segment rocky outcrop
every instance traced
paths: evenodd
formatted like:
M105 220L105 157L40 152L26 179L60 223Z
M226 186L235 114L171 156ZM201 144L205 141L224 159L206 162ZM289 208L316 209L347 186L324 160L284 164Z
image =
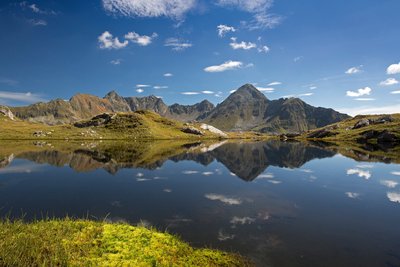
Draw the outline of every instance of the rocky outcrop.
M10 109L8 107L0 105L0 115L3 115L7 117L12 120L14 120L14 115Z
M400 143L400 137L397 136L393 133L389 131L385 130L381 131L373 130L369 130L362 133L361 134L361 138L360 136L357 140L358 143L367 143L372 140L376 140L378 144L379 143Z
M197 135L204 135L204 133L200 130L196 128L191 126L186 126L188 127L184 127L181 131L185 133Z
M357 129L369 126L370 125L382 124L392 122L394 121L392 117L390 115L386 115L375 119L369 119L365 118L358 121L357 121L353 127L353 129Z

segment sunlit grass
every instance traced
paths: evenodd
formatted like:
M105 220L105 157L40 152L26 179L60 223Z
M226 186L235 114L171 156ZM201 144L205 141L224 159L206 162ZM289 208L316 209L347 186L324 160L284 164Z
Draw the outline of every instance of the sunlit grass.
M20 221L11 221L7 220L0 222L0 266L250 266L249 262L238 255L210 249L196 249L171 234L161 233L153 229L119 223L115 224L85 220L73 220L68 218L60 220L44 220L27 223Z

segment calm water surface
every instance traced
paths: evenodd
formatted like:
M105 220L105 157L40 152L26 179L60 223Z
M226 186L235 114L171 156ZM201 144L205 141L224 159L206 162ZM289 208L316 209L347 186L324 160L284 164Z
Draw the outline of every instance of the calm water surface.
M350 152L353 158L343 156L333 149L318 144L271 142L201 144L197 143L181 143L176 145L166 142L123 144L80 143L76 144L50 144L38 142L0 144L0 216L20 217L22 213L26 220L48 216L62 217L66 215L80 217L145 224L177 234L194 246L211 247L240 253L251 258L260 266L400 266L400 166L385 157L373 158L367 155Z

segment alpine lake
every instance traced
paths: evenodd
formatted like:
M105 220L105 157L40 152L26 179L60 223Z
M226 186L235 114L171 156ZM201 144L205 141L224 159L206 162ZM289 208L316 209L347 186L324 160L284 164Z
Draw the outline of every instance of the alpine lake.
M27 221L43 218L58 218L71 217L146 225L175 234L195 247L207 247L238 253L249 258L258 266L297 267L322 266L326 267L347 266L400 266L400 156L393 147L359 146L311 142L286 142L272 140L263 142L253 141L175 141L119 142L108 141L80 142L0 141L0 215L4 218L22 218Z

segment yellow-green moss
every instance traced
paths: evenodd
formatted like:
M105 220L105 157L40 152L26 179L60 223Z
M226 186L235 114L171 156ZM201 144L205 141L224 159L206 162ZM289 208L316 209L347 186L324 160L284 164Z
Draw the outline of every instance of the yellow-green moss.
M0 266L250 266L249 262L238 255L210 249L195 249L175 236L142 227L138 227L120 223L114 224L82 220L62 219L64 220L46 220L29 223L5 221L0 223Z

